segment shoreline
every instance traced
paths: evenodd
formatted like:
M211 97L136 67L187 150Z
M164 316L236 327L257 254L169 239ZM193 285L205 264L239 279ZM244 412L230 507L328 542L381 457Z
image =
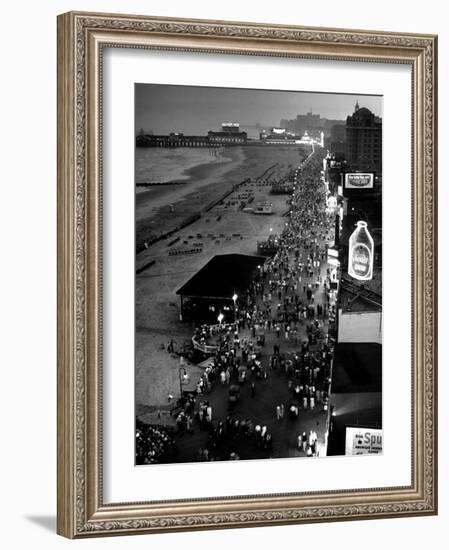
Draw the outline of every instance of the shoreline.
M241 146L239 146L226 148L220 152L220 156L221 160L218 162L203 163L188 168L183 171L183 175L188 176L187 182L192 181L195 177L202 179L208 175L206 173L209 168L214 168L220 165L230 165L236 162L241 162L246 156Z
M298 165L308 153L302 147L294 148L282 148L270 149L270 154L265 150L237 146L226 149L226 154L233 159L229 162L217 164L205 163L186 169L186 173L191 179L189 183L175 184L168 186L157 186L136 194L136 244L138 248L145 242L153 240L183 224L185 220L204 211L205 207L221 197L233 187L248 178L256 178L265 173L269 167L277 167L270 172L270 179L278 179L284 175L293 164Z
M246 160L246 156L243 150L239 147L235 147L226 151L228 160L226 162L212 163L204 163L185 169L183 174L189 178L182 183L172 183L171 185L155 186L150 189L146 189L136 194L136 223L145 221L150 222L158 214L160 209L168 204L178 205L195 193L217 183L221 183L222 179L241 165Z
M136 168L135 177L136 192L138 192L138 186L142 186L149 182L157 182L161 184L169 184L173 182L188 183L192 180L190 173L191 170L199 166L209 166L213 167L228 163L233 161L233 156L225 153L227 153L229 148L221 148L225 150L218 150L217 154L213 155L209 152L203 149L191 149L193 159L181 154L186 150L178 150L178 156L184 156L183 161L187 163L187 167L176 166L176 162L179 162L174 152L170 150L169 152L174 155L173 159L167 156L158 159L161 164L155 171L157 175L153 175L149 166L140 168ZM144 163L145 158L141 158L136 162ZM150 173L142 174L144 171ZM145 162L149 162L147 158Z

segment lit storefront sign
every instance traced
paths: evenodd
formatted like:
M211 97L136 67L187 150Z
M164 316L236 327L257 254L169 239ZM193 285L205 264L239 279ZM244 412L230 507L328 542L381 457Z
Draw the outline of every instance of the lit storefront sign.
M373 189L374 185L374 173L345 173L345 181L344 185L345 189Z
M371 454L381 454L383 449L383 431L380 429L372 429L362 428L346 427L346 432L345 455L349 456L353 456Z
M367 223L363 221L358 221L356 230L352 234L349 240L348 274L355 279L367 281L372 279L373 275L374 242L367 228Z
M328 265L337 268L340 266L340 262L338 258L339 255L338 250L329 247L328 252L328 256L327 261ZM335 269L332 271L336 271Z

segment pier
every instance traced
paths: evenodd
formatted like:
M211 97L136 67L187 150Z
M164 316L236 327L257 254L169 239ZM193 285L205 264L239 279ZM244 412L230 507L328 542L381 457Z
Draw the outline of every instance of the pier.
M136 138L136 147L176 148L180 147L203 148L207 147L210 148L216 148L222 146L222 143L217 141L215 142L211 141L208 136L186 136L182 134L156 135L148 135L138 135Z

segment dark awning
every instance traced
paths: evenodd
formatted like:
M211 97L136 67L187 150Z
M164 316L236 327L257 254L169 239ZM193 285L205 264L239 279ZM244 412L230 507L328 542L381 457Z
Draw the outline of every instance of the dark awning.
M262 256L253 256L238 254L226 254L215 256L175 293L179 295L193 297L211 297L223 299L231 299L235 292L239 296L247 290L255 276L258 270L258 266L262 266L267 259Z
M332 377L332 393L382 392L382 348L381 344L375 343L346 343L337 343L335 350Z

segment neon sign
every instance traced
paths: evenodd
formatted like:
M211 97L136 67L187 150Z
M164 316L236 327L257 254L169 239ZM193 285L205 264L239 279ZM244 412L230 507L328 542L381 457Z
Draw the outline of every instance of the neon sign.
M345 189L374 189L374 173L345 173Z
M355 230L349 240L348 274L352 277L358 280L371 280L373 276L374 242L370 234L367 229L367 223L363 221L359 221Z

